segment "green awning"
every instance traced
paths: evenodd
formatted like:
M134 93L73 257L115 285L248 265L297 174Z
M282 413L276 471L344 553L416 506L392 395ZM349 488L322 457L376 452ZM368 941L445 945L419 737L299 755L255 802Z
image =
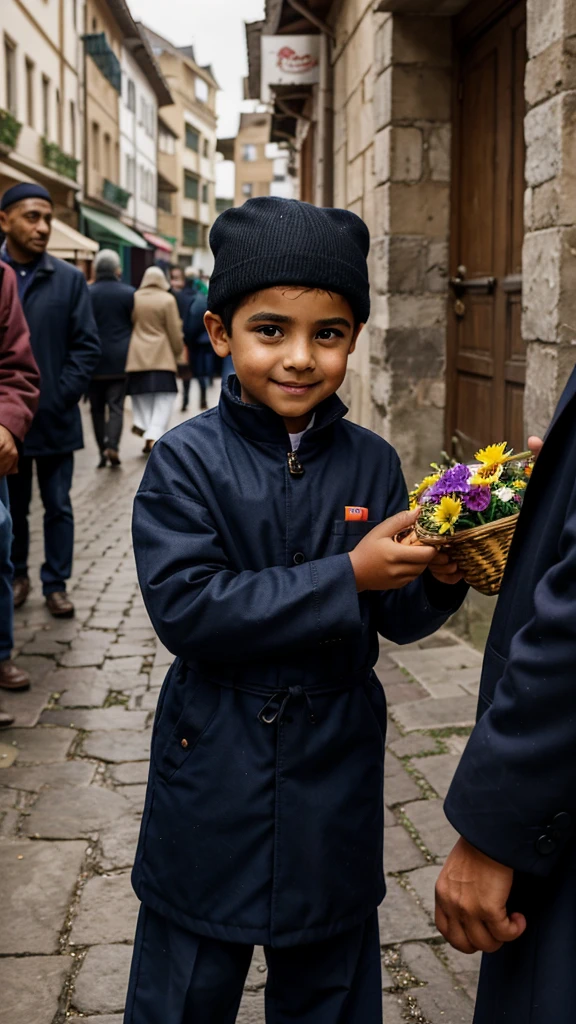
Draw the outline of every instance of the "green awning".
M148 243L137 233L114 217L80 204L81 215L90 223L93 237L98 241L105 242L109 239L141 249L149 249Z

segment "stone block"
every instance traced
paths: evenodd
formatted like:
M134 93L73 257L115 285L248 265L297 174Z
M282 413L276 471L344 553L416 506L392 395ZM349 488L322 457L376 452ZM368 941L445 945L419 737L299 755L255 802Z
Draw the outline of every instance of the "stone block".
M89 837L99 833L103 828L132 815L130 804L120 794L95 786L75 790L73 796L63 800L61 791L55 790L42 791L27 820L25 830L27 835L35 838L58 839L71 839Z
M104 731L98 730L88 735L85 739L83 745L84 754L99 760L111 762L140 761L150 761L150 744L151 730L140 732L130 732L126 730L112 731Z
M426 940L437 936L436 929L410 893L400 885L396 878L387 878L387 894L378 911L380 927L380 939L383 946L404 942Z
M406 815L414 826L428 850L435 856L444 857L449 854L459 837L444 815L443 806L443 801L439 799L433 799L410 803L406 808Z
M457 646L408 651L400 648L389 655L423 686L447 681L458 680L464 672L471 670L479 675L483 659L481 653L465 643Z
M402 826L398 825L386 828L385 833L384 858L384 865L386 873L409 871L423 866L426 862L425 857Z
M551 45L560 40L566 34L565 27L565 11L571 0L531 0L527 13L527 40L528 54L531 59L541 53Z
M526 101L529 108L538 104L561 92L576 88L576 41L572 38L562 38L553 43L540 53L528 61L526 69L525 88Z
M57 727L38 727L34 730L13 728L2 731L2 743L13 745L17 750L18 765L27 764L49 764L64 761L77 734L68 729Z
M60 997L66 978L74 963L71 958L63 956L35 956L19 958L0 958L0 991L2 995L2 1017L6 1024L52 1024L59 1008Z
M403 16L396 14L392 20L392 60L398 64L424 64L430 67L450 68L452 61L452 38L450 22L434 17Z
M447 241L431 241L428 245L426 260L425 283L425 290L429 292L446 294L447 284L449 273L449 249Z
M392 107L393 67L388 67L382 74L377 77L374 87L373 116L373 125L374 131L378 131L391 123L392 117ZM349 119L348 125L349 139L351 128L351 120ZM349 102L348 106L350 109L351 105Z
M42 724L50 724L89 731L96 730L123 730L140 731L145 729L149 715L147 711L128 711L123 705L117 705L109 708L81 709L60 709L48 710L43 713L41 720Z
M423 758L419 758L416 764L417 769L441 798L445 798L451 783L460 759L459 757L451 754L445 754Z
M396 705L390 710L393 717L404 731L411 732L416 730L470 727L474 725L476 717L476 700L471 696L436 698L431 697L423 700Z
M102 705L109 691L108 679L96 668L75 669L58 669L47 678L53 692L60 693L59 704L63 707L98 707Z
M576 228L568 227L530 233L525 236L523 251L523 305L522 328L523 337L528 341L571 343L574 338L576 321Z
M448 124L435 127L429 132L427 144L428 161L430 172L430 176L433 181L449 182L451 177L451 126Z
M406 1018L404 1012L404 1001L400 995L383 992L382 998L383 1018L386 1024L405 1024Z
M140 904L132 888L129 873L109 876L95 876L86 882L80 900L78 910L73 922L70 938L71 944L91 946L124 942L133 942L138 914Z
M438 754L438 745L436 740L432 737L413 733L409 735L401 737L387 744L389 750L398 758L411 757L416 757L420 761L425 759L426 757ZM417 765L420 771L419 763Z
M442 183L422 181L414 184L394 183L381 186L381 190L388 190L388 201L383 210L382 234L388 233L402 235L419 235L435 239L444 239L448 236L449 218L449 189Z
M123 1024L123 1014L118 1015L100 1015L96 1017L83 1018L83 1024Z
M409 802L419 800L422 796L422 791L415 781L406 771L402 764L397 772L391 770L393 765L399 763L388 753L386 759L384 779L384 795L385 803L389 808Z
M449 969L455 976L459 984L472 1001L476 998L476 993L478 985L478 980L482 958L480 953L470 955L461 953L448 945L442 946L442 956L448 961Z
M426 247L422 239L417 236L406 236L394 235L382 240L388 263L388 291L400 293L411 292L421 292L425 289L426 259Z
M375 184L378 185L390 180L391 171L390 147L392 128L388 126L376 133L374 141L374 162Z
M527 186L535 186L556 176L561 166L563 123L563 96L555 96L527 112L525 120L526 155L525 171Z
M59 842L55 843L20 841L0 844L0 903L2 910L0 917L0 955L28 954L57 954L59 947L59 936L64 923L68 906L75 889L86 849L85 842Z
M100 843L102 850L101 866L105 871L131 868L134 862L140 830L140 822L135 818L118 821L109 827L100 830Z
M121 785L139 785L147 783L149 771L149 762L132 762L117 764L111 770L111 775L114 781Z
M574 365L575 353L573 345L544 344L537 342L530 342L527 347L527 365L524 413L528 437L531 433L543 437L549 425L557 403Z
M455 981L436 955L431 946L419 942L403 946L401 953L405 962L414 975L426 984L415 992L419 1007L427 1019L432 1020L442 1019L443 1024L472 1024L474 1009L473 1003Z
M403 65L394 65L392 69L391 96L391 119L394 124L404 121L451 121L451 76L450 69Z
M442 868L442 864L428 864L410 872L408 879L409 884L415 892L418 899L425 910L433 920L435 915L435 888L437 880Z
M389 298L389 325L391 329L399 328L404 330L412 328L422 330L445 327L446 319L446 300L445 296L391 294Z
M361 154L347 165L346 174L346 205L348 206L356 200L363 197L364 191L364 156Z
M236 1019L236 1024L261 1024L265 1019L265 1012L264 995L263 991L251 992L246 991L243 996Z
M75 983L72 999L72 1005L78 1011L85 1014L121 1013L124 1008L133 948L127 944L93 946L89 950Z
M42 788L58 789L91 785L96 771L96 766L87 762L79 761L67 761L60 764L55 764L39 766L21 767L14 766L0 776L0 786L31 792L39 792Z
M378 27L375 34L374 59L374 68L376 75L380 75L392 62L392 43L394 27L394 20L391 16L387 16Z
M40 657L28 657L20 656L17 661L19 667L30 673L32 686L26 692L2 690L2 709L14 716L16 728L24 730L33 728L38 721L39 717L51 694L50 671L54 664L51 659Z
M247 991L255 992L265 987L267 974L267 966L263 948L256 946L246 980L245 987Z
M374 47L374 30L372 13L368 2L362 15L358 15L354 23L354 29L349 38L346 49L345 79L347 97L360 85L370 63ZM344 7L349 8L354 5L354 0L350 1Z
M422 178L423 159L423 137L422 132L419 128L411 127L397 127L389 126L390 140L389 146L390 152L390 179L399 182L417 182Z

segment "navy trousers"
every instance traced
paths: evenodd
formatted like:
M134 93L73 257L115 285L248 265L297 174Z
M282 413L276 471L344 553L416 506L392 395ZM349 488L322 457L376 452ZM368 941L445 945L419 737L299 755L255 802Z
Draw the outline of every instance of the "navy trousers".
M253 946L226 942L191 934L142 904L137 927L124 1024L234 1024L253 953ZM375 912L361 925L327 941L280 949L265 948L268 971L265 993L266 1023L272 1024L382 1024L382 986L378 920Z
M8 486L5 477L0 477L0 661L10 659L13 645L13 600L12 581L13 573L10 555L12 542L12 524L9 509Z
M29 530L28 519L32 488L33 464L35 460L39 487L44 509L44 538L45 560L40 572L44 596L57 591L64 591L72 570L74 535L74 523L70 491L72 483L74 457L72 452L64 454L32 457L28 456L20 457L18 474L9 477L8 481L14 538L12 549L12 559L15 577L28 577Z

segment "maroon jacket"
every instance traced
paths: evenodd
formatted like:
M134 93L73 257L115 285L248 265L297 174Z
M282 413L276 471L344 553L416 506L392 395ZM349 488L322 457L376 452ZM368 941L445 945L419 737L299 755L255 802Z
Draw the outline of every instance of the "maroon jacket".
M0 260L0 424L8 429L18 442L23 440L30 427L38 405L40 376L30 345L29 333L18 295L16 278L13 269Z

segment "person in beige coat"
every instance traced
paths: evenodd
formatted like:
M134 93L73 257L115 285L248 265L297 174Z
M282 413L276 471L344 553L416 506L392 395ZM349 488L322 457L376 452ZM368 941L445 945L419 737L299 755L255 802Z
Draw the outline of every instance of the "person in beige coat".
M145 454L151 450L154 443L166 432L177 392L176 376L178 363L184 361L183 331L176 300L169 290L169 285L161 269L155 266L147 268L134 299L133 326L126 365L127 379L127 393L131 396L134 425L132 431L145 438Z

